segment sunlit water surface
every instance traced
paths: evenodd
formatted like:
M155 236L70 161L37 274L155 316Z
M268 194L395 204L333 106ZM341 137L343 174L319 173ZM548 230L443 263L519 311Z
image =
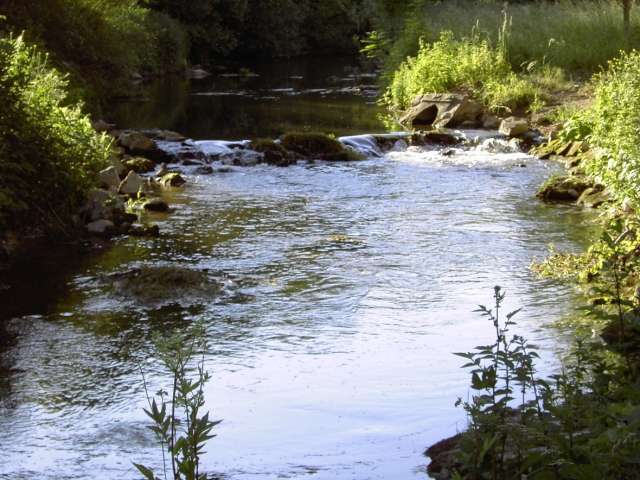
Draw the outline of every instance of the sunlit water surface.
M584 214L568 208L541 205L533 196L538 185L557 167L519 155L469 151L447 156L431 151L401 151L361 162L338 164L302 164L288 168L261 166L190 178L186 188L168 195L176 211L167 217L156 217L164 234L158 239L119 239L111 249L94 247L80 257L74 250L35 260L1 296L5 306L2 357L3 379L0 409L0 479L136 479L132 461L159 466L160 452L143 413L145 398L139 367L145 369L152 392L167 383L167 376L160 372L150 337L156 332L168 334L202 319L211 348L205 363L212 376L205 393L213 417L223 419L203 458L205 470L232 479L424 479L424 450L428 445L465 427L464 413L453 405L457 397L467 397L468 377L455 353L491 341L491 325L472 311L478 303L490 303L494 284L506 287L508 308L524 306L516 331L534 339L544 348L542 370L549 372L559 363L554 353L563 347L557 331L544 327L573 309L577 300L567 288L535 278L528 268L533 259L545 257L549 243L568 249L579 249L587 233ZM225 285L216 295L168 289L144 299L113 289L111 274L143 266L169 266L208 271Z

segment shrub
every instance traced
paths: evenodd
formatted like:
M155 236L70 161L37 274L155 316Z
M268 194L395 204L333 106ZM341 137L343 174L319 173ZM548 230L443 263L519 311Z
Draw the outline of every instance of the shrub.
M468 38L457 40L451 32L443 32L438 40L431 44L421 42L417 56L407 59L394 74L383 101L394 108L406 108L415 97L422 94L444 92L455 90L468 91L473 93L488 106L494 109L514 110L525 109L542 98L541 89L527 76L517 76L506 61L505 48L493 48L487 40L482 38L476 31Z
M110 142L105 135L98 135L93 129L88 118L82 113L81 105L66 103L66 78L49 66L45 55L19 37L0 37L0 96L3 100L3 107L0 111L0 209L0 230L11 229L21 230L39 224L46 230L65 230L70 223L70 218L83 200L86 190L94 184L97 172L106 165L110 154Z
M640 128L640 52L623 53L616 59L610 62L608 70L595 77L594 103L589 112L576 115L566 126L578 128L581 134L589 139L591 146L595 148L596 155L585 165L587 172L612 189L619 199L626 197L636 206L640 205L640 147L638 143L638 132Z
M120 90L132 72L152 73L165 70L173 70L184 65L188 47L186 37L180 24L163 13L153 12L140 6L136 0L49 0L45 2L38 0L7 0L7 23L15 31L25 31L29 40L39 44L51 53L54 62L70 72L77 83L92 88L98 96Z

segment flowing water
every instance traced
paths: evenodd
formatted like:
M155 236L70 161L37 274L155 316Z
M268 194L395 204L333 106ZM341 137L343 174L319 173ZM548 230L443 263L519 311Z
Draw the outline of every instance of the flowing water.
M144 369L153 392L168 379L159 369L151 338L154 333L167 334L202 320L211 348L205 363L212 376L205 393L212 416L223 420L203 459L206 470L230 479L425 479L425 447L465 427L464 413L453 405L457 397L467 397L468 376L452 352L468 350L491 339L491 325L472 311L478 303L488 303L496 283L506 288L508 307L525 306L516 329L543 346L543 370L551 371L558 362L553 352L563 347L557 331L546 325L571 311L577 300L569 289L535 278L527 268L534 258L544 258L549 242L566 249L578 249L588 232L584 214L574 209L541 205L534 197L536 187L557 167L516 153L492 153L496 148L471 147L451 152L404 148L359 162L298 164L292 167L234 167L231 172L189 177L187 187L168 194L174 213L155 217L164 235L156 239L119 239L111 246L71 247L31 258L17 270L10 286L2 292L2 382L0 393L0 479L136 479L132 461L159 466L160 453L141 408L146 404L139 367ZM198 272L198 285L122 284L123 273L131 270ZM351 95L348 100L366 113L365 125L375 114L366 97ZM321 96L309 100L318 112L345 98L328 101Z

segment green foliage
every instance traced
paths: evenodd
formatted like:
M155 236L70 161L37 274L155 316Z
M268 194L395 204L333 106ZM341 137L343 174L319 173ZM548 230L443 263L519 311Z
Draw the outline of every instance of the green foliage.
M204 368L204 357L207 347L204 329L200 324L186 332L166 338L156 336L154 340L162 365L172 377L172 385L168 391L161 389L156 394L156 398L151 398L148 393L146 380L141 368L149 409L145 409L145 413L152 421L151 429L160 443L163 463L163 478L177 480L206 480L206 474L200 472L200 459L207 441L215 437L212 431L221 421L213 421L209 419L209 412L201 414L205 401L203 389L210 377ZM155 480L159 478L152 469L140 464L134 463L138 471L148 480ZM169 470L165 453L168 454Z
M542 92L530 76L518 76L512 71L505 54L506 46L495 48L474 29L470 38L456 39L452 32L443 32L438 40L431 44L421 42L417 56L409 58L395 72L384 96L384 102L395 109L407 108L415 97L422 94L452 91L470 91L492 109L506 111L523 110L542 101Z
M99 135L93 130L89 120L82 112L80 104L67 103L66 95L67 82L65 77L49 66L45 56L21 37L0 37L0 97L4 102L0 114L0 218L0 231L7 229L23 230L40 226L47 230L66 231L87 190L94 184L98 171L106 166L110 153L110 142L104 134Z
M502 317L500 313L505 295L499 287L495 287L493 310L480 305L479 311L491 322L496 334L493 344L476 347L475 351L455 354L468 361L463 367L470 369L473 394L470 401L457 400L469 415L469 427L459 440L455 468L457 478L484 479L528 478L532 479L639 478L635 465L639 459L640 397L634 387L638 373L630 362L617 362L596 342L579 339L565 360L562 371L546 380L537 378L535 364L538 358L536 347L517 335L508 336L516 311ZM615 305L621 316L633 313L638 306L623 302L614 285ZM609 239L611 248L616 249L616 240ZM511 406L516 400L518 407Z
M640 52L622 53L617 59L610 62L608 70L596 76L594 90L595 100L593 105L587 113L579 115L568 122L566 126L569 131L578 124L594 149L593 159L585 165L587 172L612 189L620 200L628 198L634 206L640 206L640 147L638 143L638 130L640 126ZM587 123L588 128L580 126Z
M427 42L437 41L442 31L451 31L457 39L464 38L475 25L489 38L491 45L499 44L500 32L504 12L512 19L511 34L509 40L509 61L514 69L520 69L522 65L535 60L570 71L591 72L606 64L608 60L617 56L621 49L640 47L640 15L631 15L631 37L626 41L622 17L622 12L619 0L561 0L552 2L538 1L504 2L500 0L450 0L444 1L414 0L404 3L400 20L379 17L376 28L395 41L389 51L387 66L391 71L398 67L407 57L417 55L419 38ZM398 4L392 0L386 0L388 4Z
M184 66L187 53L187 40L178 22L161 13L153 12L138 5L136 0L7 0L8 24L14 31L25 31L29 39L42 45L52 56L55 63L70 71L78 84L96 89L99 95L105 93L121 93L128 84L129 77L133 72L150 73L175 70Z

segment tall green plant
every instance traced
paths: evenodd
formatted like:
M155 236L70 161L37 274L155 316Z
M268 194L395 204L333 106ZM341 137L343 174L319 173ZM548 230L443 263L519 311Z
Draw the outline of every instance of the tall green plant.
M161 388L152 399L147 390L147 383L141 368L149 408L144 412L152 421L151 429L160 443L162 454L163 479L184 480L206 480L207 476L200 470L200 459L207 441L215 437L212 431L221 421L212 421L209 417L209 412L201 413L205 404L204 387L210 378L204 367L204 357L207 347L205 333L202 326L198 326L185 333L174 335L168 338L155 337L155 343L160 360L165 369L172 375L172 385L167 392ZM148 480L160 480L151 468L134 462L138 471Z

